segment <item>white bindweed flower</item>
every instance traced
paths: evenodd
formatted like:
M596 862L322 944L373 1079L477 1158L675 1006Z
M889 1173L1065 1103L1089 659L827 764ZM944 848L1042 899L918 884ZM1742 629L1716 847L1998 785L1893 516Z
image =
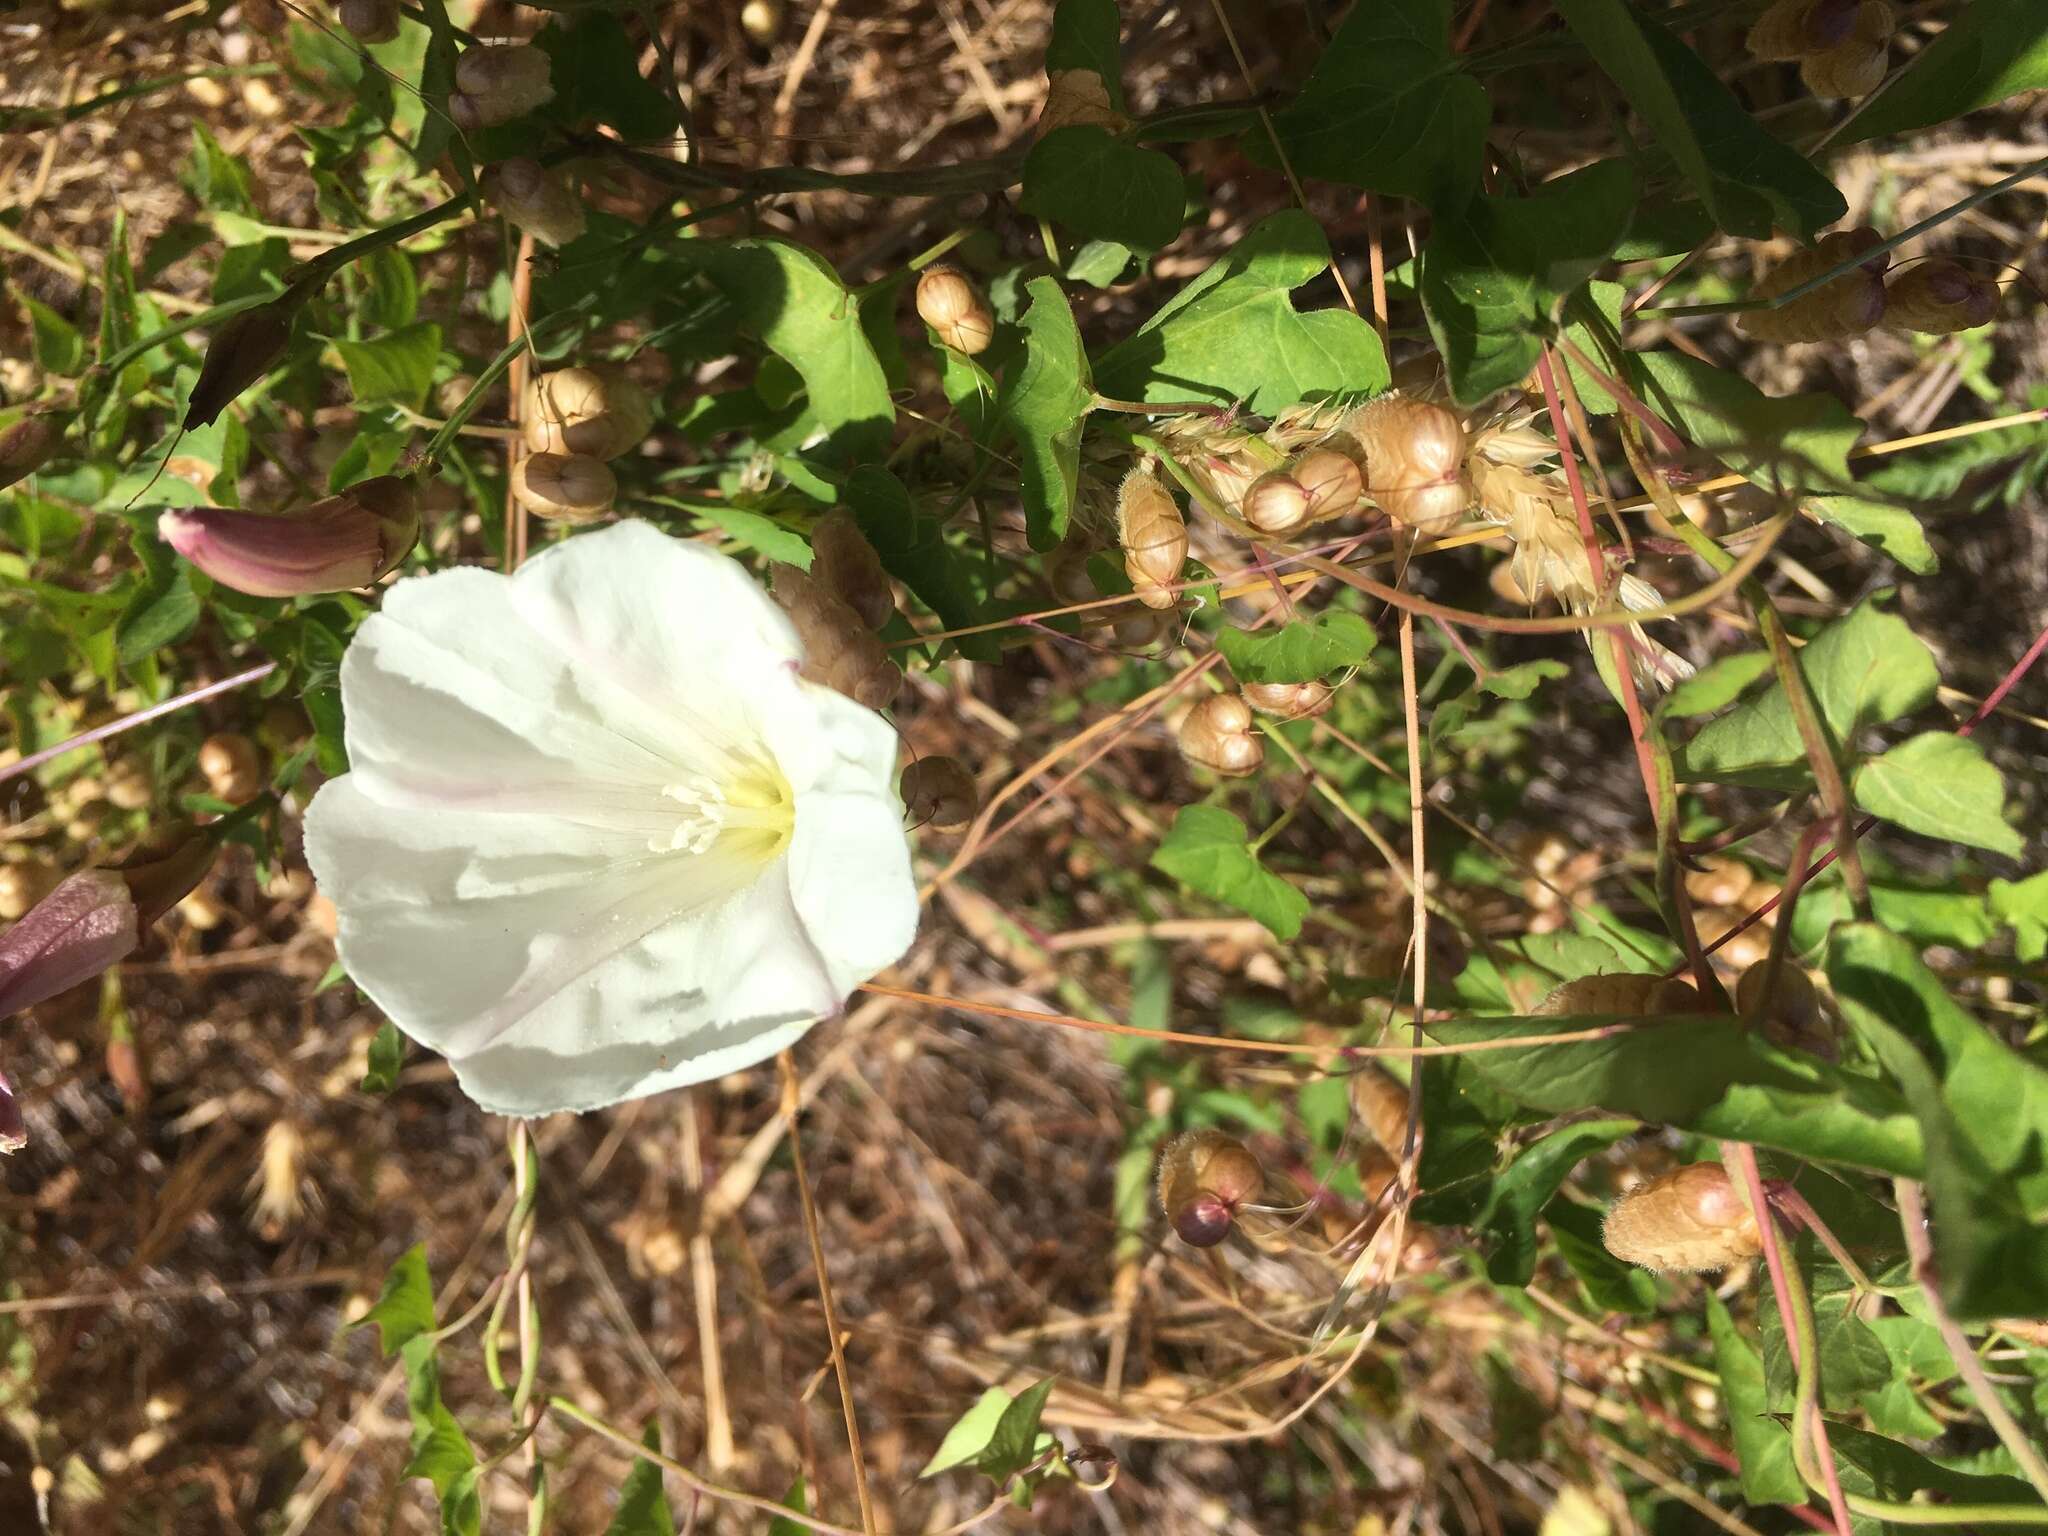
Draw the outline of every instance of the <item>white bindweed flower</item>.
M898 740L881 716L798 676L801 651L793 626L738 563L633 521L554 546L509 577L469 567L397 582L351 643L340 671L351 772L322 786L306 817L306 851L320 887L338 911L340 952L354 981L412 1038L448 1056L465 1091L487 1110L522 1116L593 1108L744 1069L790 1044L910 945L919 915L894 770Z

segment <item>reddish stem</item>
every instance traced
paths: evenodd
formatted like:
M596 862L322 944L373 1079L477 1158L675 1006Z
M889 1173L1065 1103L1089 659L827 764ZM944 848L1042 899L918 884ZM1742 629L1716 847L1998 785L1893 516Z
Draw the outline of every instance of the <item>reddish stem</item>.
M0 770L0 784L30 772L46 763L73 751L106 739L269 675L277 666L276 661L266 663L101 725L59 744L32 754Z

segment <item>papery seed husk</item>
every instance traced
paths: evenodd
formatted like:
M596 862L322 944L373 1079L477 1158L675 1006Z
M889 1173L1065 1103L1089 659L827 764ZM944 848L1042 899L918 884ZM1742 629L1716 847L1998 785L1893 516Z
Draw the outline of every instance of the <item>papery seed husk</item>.
M571 244L587 231L587 211L565 168L549 169L530 159L514 158L488 167L481 182L487 199L511 224L546 244L558 247ZM458 97L451 99L451 114L455 108Z
M841 693L871 709L885 708L899 692L903 676L881 641L848 604L798 567L780 562L771 565L771 593L796 628L804 654L801 672L806 679Z
M1256 532L1275 536L1288 534L1306 525L1310 516L1310 500L1307 491L1284 470L1275 470L1259 477L1245 492L1240 508L1241 516Z
M1760 1253L1761 1239L1756 1217L1747 1207L1723 1166L1713 1163L1697 1163L1675 1169L1650 1180L1617 1200L1605 1219L1603 1239L1608 1251L1627 1262L1655 1270L1717 1270Z
M1319 716L1329 709L1334 699L1333 691L1319 681L1297 683L1247 684L1242 691L1246 701L1256 712L1285 720L1295 720Z
M1344 429L1357 441L1367 460L1364 493L1395 521L1419 531L1438 531L1459 519L1472 500L1462 475L1467 445L1463 425L1455 413L1441 405L1391 393L1365 403L1348 418Z
M645 391L617 368L575 366L540 374L529 382L523 406L523 430L527 446L534 451L587 456L607 460L621 456L639 444L651 429L655 410Z
M1369 1063L1350 1075L1349 1092L1353 1108L1369 1132L1375 1144L1394 1157L1403 1156L1408 1132L1410 1088L1377 1066Z
M1738 317L1738 330L1766 342L1795 343L1842 339L1867 332L1883 316L1886 296L1883 275L1889 257L1881 252L1821 288L1781 308L1749 310ZM1789 291L1882 242L1875 230L1861 228L1827 235L1809 249L1795 253L1768 271L1755 287L1751 297L1764 300Z
M1183 1240L1195 1246L1210 1246L1223 1240L1239 1208L1257 1198L1263 1186L1263 1172L1257 1160L1240 1141L1212 1128L1187 1131L1173 1138L1162 1152L1156 1184L1161 1205Z
M1178 593L1171 589L1179 582L1188 551L1187 528L1179 508L1159 478L1145 469L1132 470L1119 487L1117 514L1119 542L1125 553L1126 572L1140 601L1152 608L1165 609L1177 605Z
M467 101L466 112L475 122L463 124L464 128L496 126L517 119L554 98L549 56L538 47L527 44L479 45L463 52L457 60L454 83L458 93Z
M870 629L881 630L896 610L892 585L879 557L849 510L836 507L817 522L810 534L813 557L810 574L849 605Z
M954 757L930 755L919 758L906 766L901 777L900 791L910 823L942 832L961 831L972 821L979 805L978 789L973 774Z
M1760 16L1747 35L1746 48L1756 58L1770 62L1790 62L1843 43L1855 31L1861 0L1778 0Z
M1877 89L1888 73L1888 48L1882 43L1867 43L1854 38L1836 47L1809 55L1801 61L1801 80L1813 95L1824 100L1848 100L1862 97Z
M265 784L261 757L255 745L248 737L236 732L220 732L205 738L197 755L197 765L211 792L220 799L238 805L246 802L262 790Z
M1163 611L1126 611L1118 614L1111 627L1111 632L1117 645L1128 650L1139 650L1153 646L1165 636L1173 622L1172 615Z
M928 268L920 275L915 292L915 306L919 315L945 346L969 356L984 352L994 337L994 314L973 281L957 267L940 264Z
M1755 1019L1769 1040L1783 1050L1803 1052L1830 1062L1839 1060L1840 1046L1834 1022L1824 1006L1819 991L1804 968L1790 961L1782 965L1767 1010L1761 1007L1771 962L1766 958L1745 967L1736 984L1734 999L1738 1011L1745 1019Z
M1243 697L1233 694L1215 694L1203 700L1190 711L1179 732L1180 749L1190 761L1224 776L1244 776L1255 772L1264 760L1263 743L1251 732L1252 712Z
M548 520L574 524L594 521L612 508L617 490L616 476L602 460L586 456L536 452L520 459L511 473L512 493L529 512Z
M1105 80L1094 70L1070 69L1053 73L1049 76L1044 108L1036 128L1037 136L1041 138L1063 127L1094 126L1116 134L1129 126L1127 119L1116 110Z
M1365 482L1359 464L1351 455L1333 448L1319 448L1303 453L1291 467L1292 477L1307 495L1309 521L1319 522L1343 516L1357 509L1363 499Z
M1659 973L1616 973L1581 977L1565 982L1551 991L1533 1011L1535 1015L1558 1016L1597 1014L1648 1014L1651 995L1667 979Z
M400 24L400 13L397 0L337 0L337 20L359 43L376 44L392 40L397 36Z
M1893 275L1887 285L1886 324L1906 330L1928 335L1946 335L1988 324L1997 310L2002 295L1996 281L1948 259L1934 259L1910 266Z
M1368 1209L1378 1206L1388 1188L1392 1186L1398 1175L1398 1164L1394 1155L1376 1142L1368 1142L1361 1146L1356 1161L1356 1169Z

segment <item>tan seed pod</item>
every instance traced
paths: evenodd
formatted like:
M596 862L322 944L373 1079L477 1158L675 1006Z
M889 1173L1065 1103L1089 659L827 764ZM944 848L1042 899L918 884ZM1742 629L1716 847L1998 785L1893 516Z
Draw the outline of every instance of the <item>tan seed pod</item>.
M1275 470L1258 477L1245 493L1239 509L1244 519L1256 532L1271 535L1287 535L1306 525L1310 517L1310 498L1306 489L1284 470Z
M553 99L550 57L539 48L528 44L473 46L458 58L455 71L456 94L450 98L450 113L465 131L508 123Z
M895 612L894 592L878 555L861 530L851 512L837 507L819 520L810 533L813 559L809 574L850 605L870 629L881 630Z
M1652 1016L1702 1013L1708 1010L1697 989L1692 983L1681 978L1671 977L1662 980L1650 990L1645 1003L1645 1012Z
M360 43L375 44L390 41L398 35L401 17L397 0L338 0L337 16L342 26Z
M615 367L578 367L561 368L530 380L524 399L523 428L527 446L534 451L614 459L638 445L651 428L655 411L645 391Z
M927 268L920 276L915 292L915 304L918 314L945 346L969 356L985 351L994 338L994 314L974 282L956 266L938 265Z
M1761 15L1748 34L1745 46L1754 57L1769 62L1789 62L1837 45L1848 39L1854 28L1861 0L1778 0Z
M1173 621L1167 612L1147 610L1141 611L1123 610L1113 622L1111 632L1117 646L1129 650L1143 650L1156 644L1168 633Z
M1191 1246L1212 1247L1226 1237L1240 1209L1260 1194L1265 1179L1259 1162L1240 1141L1212 1128L1184 1132L1169 1142L1161 1155L1156 1186L1161 1204L1177 1234Z
M903 677L882 643L851 606L798 567L778 562L771 566L771 593L795 626L804 654L801 672L806 679L839 692L871 709L885 709L899 693Z
M222 732L210 736L202 743L197 756L198 767L210 790L219 799L239 805L255 797L266 786L262 760L255 744L246 736L235 732Z
M783 24L784 12L783 0L746 0L740 9L739 20L742 31L750 41L759 47L768 47L777 40Z
M1603 1235L1606 1249L1624 1261L1655 1270L1717 1270L1761 1252L1758 1223L1720 1163L1696 1163L1661 1174L1620 1198L1607 1214Z
M1701 860L1701 869L1686 872L1684 879L1686 891L1693 901L1711 908L1729 908L1738 905L1754 883L1754 876L1748 867L1737 860L1711 857Z
M1769 971L1768 957L1746 967L1738 979L1735 991L1736 1010L1746 1019L1754 1020L1771 1042L1784 1050L1802 1052L1833 1062L1839 1058L1840 1048L1834 1023L1808 973L1795 963L1782 965L1766 1011L1763 1007L1765 985Z
M536 452L519 460L511 474L512 493L530 513L548 520L572 524L591 522L611 510L618 489L615 475L602 460L586 456Z
M1374 1144L1396 1158L1404 1153L1409 1123L1409 1087L1376 1065L1369 1063L1351 1075L1349 1091L1353 1109L1369 1132Z
M1651 997L1667 978L1655 973L1617 973L1581 977L1561 984L1546 996L1533 1012L1538 1016L1566 1016L1599 1014L1648 1015Z
M1757 340L1782 344L1844 339L1866 332L1884 316L1886 297L1883 275L1889 258L1882 252L1819 289L1780 308L1751 310L1738 317L1738 329ZM1880 236L1872 229L1861 228L1826 235L1811 248L1793 254L1764 275L1751 293L1754 299L1769 299L1793 289L1882 242Z
M1377 1206L1398 1176L1398 1165L1394 1156L1376 1142L1370 1142L1361 1146L1356 1161L1356 1169L1368 1208Z
M954 757L924 756L905 766L899 788L910 823L942 832L961 831L971 822L979 806L978 788L972 773Z
M1888 71L1888 48L1882 44L1869 44L1853 40L1837 47L1810 55L1801 61L1800 72L1802 81L1814 96L1826 100L1849 100L1868 95L1882 83Z
M1454 523L1472 502L1463 474L1467 437L1457 415L1442 405L1390 393L1366 403L1349 417L1344 428L1359 444L1367 460L1364 493L1396 522L1420 531L1437 531Z
M1886 323L1904 330L1932 335L1946 335L1990 323L2001 299L1999 285L1989 276L1975 273L1955 261L1937 259L1917 263L1893 275L1887 284Z
M118 809L127 810L141 809L151 804L154 798L154 785L152 777L143 765L132 759L125 759L112 765L105 776L106 799Z
M1160 479L1146 469L1133 470L1120 485L1117 509L1118 537L1125 554L1125 569L1141 602L1155 609L1173 608L1179 600L1173 586L1179 582L1188 551L1188 534L1181 511Z
M1241 695L1220 694L1208 697L1195 706L1181 726L1179 741L1181 751L1190 761L1224 776L1244 776L1254 773L1264 761L1263 742L1251 731L1252 711Z
M1106 82L1098 72L1085 69L1072 69L1053 73L1049 77L1044 108L1036 130L1041 138L1061 128L1076 126L1096 126L1112 133L1121 132L1129 126L1128 120L1115 109Z
M510 223L545 244L558 247L571 244L585 233L588 218L585 206L564 168L547 169L532 159L513 158L488 167L481 182L487 199Z
M1295 720L1319 716L1329 710L1334 698L1333 691L1321 682L1246 684L1242 695L1256 712L1285 720Z
M1312 449L1299 457L1292 467L1291 475L1307 496L1309 521L1319 522L1343 516L1357 509L1364 495L1363 475L1357 462L1350 455L1331 449Z
M11 922L22 917L58 884L58 871L44 860L31 858L18 862L0 865L0 919Z
M1069 544L1056 551L1046 565L1046 582L1055 599L1063 606L1095 602L1103 596L1095 583L1088 564L1091 551L1078 545Z

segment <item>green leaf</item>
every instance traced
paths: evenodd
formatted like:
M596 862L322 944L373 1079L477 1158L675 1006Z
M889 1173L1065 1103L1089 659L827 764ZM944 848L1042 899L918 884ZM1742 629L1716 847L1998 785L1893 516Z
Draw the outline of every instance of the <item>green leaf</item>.
M550 79L558 94L548 108L549 117L570 125L592 118L615 127L626 143L648 147L675 136L678 124L675 100L667 90L640 74L638 61L642 45L629 36L621 18L588 8L569 25L552 21L535 40L551 59Z
M470 1441L442 1399L434 1338L420 1335L406 1344L401 1352L408 1383L408 1409L412 1424L411 1458L402 1476L424 1478L433 1485L439 1502L443 1536L481 1536L482 1511L478 1485L480 1473Z
M1116 0L1060 0L1054 10L1051 34L1045 51L1044 68L1048 75L1074 69L1085 69L1096 73L1104 82L1112 104L1120 113L1128 108L1121 83L1121 62L1119 50L1120 20Z
M1846 203L1834 185L1806 159L1765 131L1701 58L1667 30L1624 0L1558 0L1558 8L1575 34L1649 124L1657 140L1699 194L1721 228L1732 234L1768 239L1775 224L1806 238L1845 215Z
M978 1467L1000 1485L1035 1460L1040 1432L1040 1423L1045 1403L1054 1383L1054 1378L1048 1377L1030 1386L1004 1409L993 1430L987 1447L977 1461Z
M938 519L919 515L906 487L886 469L864 465L849 475L842 494L860 529L873 546L885 570L900 579L950 629L970 627L991 618L982 586L969 562L946 542ZM1000 644L993 635L962 636L953 643L970 659L994 662L1001 658Z
M1851 495L1813 496L1803 503L1804 508L1827 523L1838 527L1917 574L1930 574L1939 568L1939 560L1918 517L1904 507Z
M1636 175L1625 161L1607 159L1557 179L1528 197L1483 195L1439 223L1422 257L1418 286L1428 324L1447 366L1454 397L1467 406L1520 382L1537 362L1557 304L1591 277L1626 233L1636 199Z
M1749 1032L1731 1015L1639 1019L1598 1016L1446 1019L1427 1025L1430 1034L1447 1045L1510 1039L1518 1036L1574 1032L1610 1023L1631 1026L1612 1036L1556 1044L1481 1050L1468 1057L1475 1073L1513 1101L1553 1115L1598 1109L1815 1158L1917 1177L1924 1164L1921 1136L1903 1101L1885 1084L1802 1054L1781 1051Z
M1126 142L1096 125L1070 125L1055 130L1034 144L1024 163L1018 206L1028 214L1047 219L1089 239L1114 241L1142 251L1156 250L1170 243L1179 233L1185 213L1186 193L1180 169L1168 155Z
M2024 848L2024 838L2006 819L2004 780L1974 740L1939 731L1920 734L1859 765L1853 777L1853 799L1864 809L1909 831L2017 857Z
M800 1474L782 1501L783 1507L801 1515L810 1513L805 1479ZM798 1521L778 1516L769 1523L768 1536L809 1536L812 1528ZM661 1536L673 1536L673 1527L662 1528Z
M1099 358L1096 371L1104 394L1147 402L1206 397L1226 404L1240 399L1256 414L1270 415L1318 394L1378 393L1390 380L1384 350L1369 323L1345 309L1296 312L1288 295L1326 270L1330 251L1320 227L1305 213L1289 210L1263 220L1223 258L1215 262L1132 335Z
M1005 376L998 402L998 414L1013 436L1018 449L1029 540L1034 549L1049 549L1064 536L1072 513L1079 471L1079 453L1083 424L1095 398L1088 362L1072 313L1055 279L1040 275L1026 285L1031 303L1022 320L1024 356Z
M1345 182L1371 191L1411 197L1444 214L1453 211L1477 190L1491 108L1485 90L1463 70L1450 45L1451 0L1379 0L1353 8L1319 57L1315 69L1293 102L1272 116L1273 128L1296 174ZM1263 127L1248 134L1243 144L1250 157L1272 163Z
M696 263L737 310L744 324L804 378L810 410L818 426L844 455L872 452L885 445L895 412L884 370L865 331L854 298L829 264L806 247L777 238L673 241L676 259Z
M1676 352L1632 353L1632 363L1647 404L1667 417L1688 440L1750 481L1773 493L1795 495L1822 488L1838 489L1852 483L1847 455L1865 428L1833 394L1814 393L1782 397L1768 396L1740 375Z
M363 342L335 336L331 342L341 356L356 404L398 403L416 411L425 401L441 350L441 328L433 322L417 322Z
M1756 680L1772 670L1771 658L1767 650L1736 653L1715 661L1672 689L1660 711L1666 716L1683 717L1714 713L1730 704Z
M361 314L370 325L388 329L404 328L416 319L418 310L418 281L411 258L395 247L386 246L363 258L362 269L370 281Z
M1152 856L1152 865L1198 893L1254 917L1283 941L1297 937L1308 909L1308 899L1290 884L1266 870L1248 844L1245 825L1231 813L1214 806L1190 805L1179 810L1169 834Z
M404 1038L388 1018L379 1026L369 1046L366 1070L360 1086L363 1093L381 1095L392 1092L403 1064L405 1045Z
M973 1463L988 1449L1000 1423L1015 1401L1011 1394L998 1387L990 1387L949 1429L938 1449L919 1474L920 1478L928 1478L955 1467Z
M74 375L82 368L85 357L85 343L79 331L71 322L23 290L16 288L16 295L26 310L31 323L35 361L44 372L64 376Z
M2035 0L1972 0L1882 93L1874 97L1851 118L1839 142L1845 145L1934 125L1996 103L2021 92L2048 87L2048 15Z
M434 1302L424 1242L408 1250L388 1270L377 1302L353 1327L377 1326L380 1354L386 1357L422 1335L430 1334L435 1328Z
M2048 870L2016 882L1994 879L1989 886L1990 911L1999 921L2015 930L2015 952L2021 961L2031 964L2048 957Z
M191 567L168 552L168 548L149 535L137 533L131 543L144 568L143 580L128 602L116 626L116 658L122 666L134 666L159 651L184 639L197 626L202 606L191 585Z
M1739 1332L1721 1299L1710 1290L1706 1294L1707 1316L1734 1446L1739 1461L1742 1497L1753 1503L1795 1504L1804 1502L1806 1493L1793 1458L1791 1431L1770 1415L1764 1367L1760 1354Z
M1877 1335L1852 1311L1853 1291L1814 1297L1813 1312L1820 1359L1822 1406L1843 1411L1854 1408L1863 1395L1881 1390L1893 1375L1890 1355ZM1774 1401L1787 1402L1794 1392L1796 1374L1785 1344L1782 1322L1774 1306L1760 1309L1760 1332L1765 1373Z
M203 124L193 123L193 150L182 177L185 185L204 206L213 211L253 215L255 210L248 167L239 157L228 155Z
M1931 652L1903 620L1866 600L1844 617L1825 626L1798 655L1798 666L1815 698L1826 728L1838 746L1847 745L1862 728L1896 719L1933 701L1940 680ZM1796 789L1806 783L1809 770L1792 709L1775 680L1768 689L1709 723L1674 756L1678 778Z
M1361 616L1345 610L1329 609L1305 619L1293 621L1273 631L1257 634L1232 628L1217 632L1217 644L1240 683L1299 683L1317 680L1338 669L1362 664L1374 650L1377 638L1370 624Z
M1907 1447L1848 1425L1830 1422L1827 1432L1845 1490L1896 1502L1925 1503L1927 1494L1935 1494L1952 1503L2023 1505L2038 1513L2041 1499L2025 1481L2015 1477L1975 1475L1950 1469ZM2001 1528L1985 1522L1958 1522L1979 1530ZM1926 1528L1896 1524L1886 1527L1893 1531Z
M662 1468L648 1460L636 1457L621 1487L617 1507L605 1530L605 1536L675 1536L676 1527L665 1493ZM649 1424L643 1434L642 1443L651 1451L660 1452L660 1434L658 1426ZM803 1506L799 1503L794 1507L801 1511Z
M1561 1197L1552 1200L1543 1214L1559 1253L1579 1282L1589 1304L1596 1310L1643 1317L1655 1313L1657 1302L1656 1282L1648 1272L1618 1260L1606 1250L1602 1237L1603 1218L1599 1212Z
M1488 1278L1499 1285L1526 1286L1534 1275L1538 1253L1535 1220L1576 1166L1588 1156L1635 1132L1640 1126L1632 1118L1585 1121L1543 1137L1522 1150L1506 1170L1495 1177L1489 1196L1474 1225L1485 1253Z
M1544 681L1568 676L1570 669L1564 662L1546 658L1492 671L1476 681L1475 688L1498 697L1520 701L1528 699Z

